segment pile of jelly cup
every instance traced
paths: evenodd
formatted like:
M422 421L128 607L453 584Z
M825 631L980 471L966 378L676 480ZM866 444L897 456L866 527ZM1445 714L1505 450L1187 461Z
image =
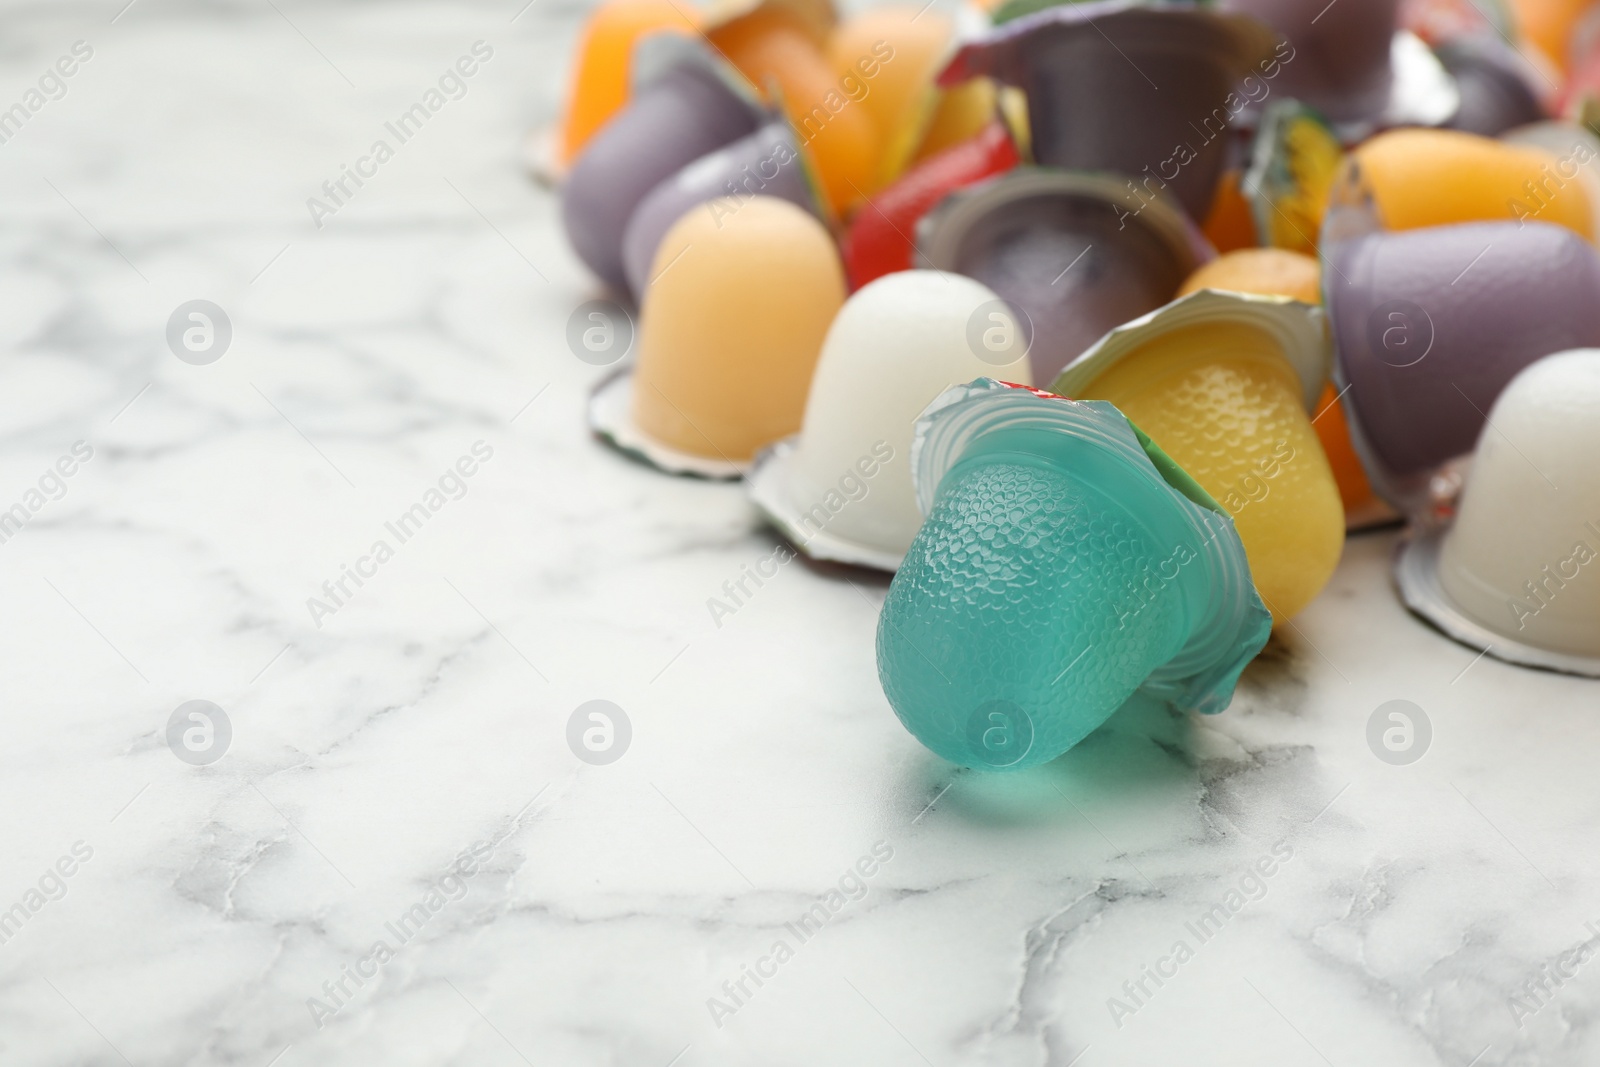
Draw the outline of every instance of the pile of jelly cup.
M588 18L563 117L535 139L535 172L559 186L571 248L637 322L633 360L600 381L589 421L600 438L666 473L742 481L759 512L807 557L895 572L876 635L880 683L896 716L933 753L964 766L1015 770L1055 758L1089 735L1138 692L1205 714L1227 708L1242 670L1331 580L1348 533L1403 523L1395 583L1406 606L1449 636L1510 662L1600 677L1600 253L1600 12L1575 0L1515 0L1488 13L1470 0L1081 0L1006 0L955 7L880 6L843 19L828 0L733 0L702 10L678 0L607 0Z

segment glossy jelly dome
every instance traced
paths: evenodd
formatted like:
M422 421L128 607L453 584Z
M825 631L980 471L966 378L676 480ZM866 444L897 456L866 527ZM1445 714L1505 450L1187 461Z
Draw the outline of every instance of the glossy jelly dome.
M997 434L982 454L965 459L946 475L938 498L895 577L879 621L877 647L880 678L893 710L911 733L937 754L961 765L1016 769L1054 759L1103 723L1149 675L1181 649L1205 600L1202 564L1167 562L1199 554L1191 530L1182 530L1171 504L1153 499L1148 491L1117 492L1127 480L1108 458L1087 447L1075 450L1070 471L1036 457L1023 439L1013 451ZM1150 581L1165 565L1172 578Z
M729 217L718 218L703 210L688 211L662 238L642 305L632 413L637 428L660 443L689 454L735 462L748 461L757 450L799 430L811 378L825 335L845 296L842 270L830 235L814 217L787 201L754 196Z
M1594 414L1600 404L1600 349L1556 353L1529 365L1506 387L1489 414L1489 427L1481 437L1454 526L1448 534L1440 560L1439 583L1468 614L1512 640L1572 655L1600 657L1600 481L1594 460L1600 433Z
M1272 248L1251 248L1229 252L1202 266L1188 277L1179 289L1178 297L1207 288L1256 294L1286 296L1314 305L1320 303L1321 267L1315 258L1287 250Z
M1240 323L1193 325L1156 338L1097 377L1083 395L1112 402L1211 494L1233 518L1248 556L1255 585L1276 622L1294 615L1313 599L1330 578L1342 551L1344 519L1339 492L1320 444L1303 408L1301 385L1265 333Z
M969 337L971 318L999 304L996 293L964 276L922 270L896 272L853 294L832 322L812 383L800 440L791 464L790 499L802 511L824 500L861 461L875 456L883 463L865 496L831 517L828 533L889 552L904 552L922 523L912 483L910 457L914 425L920 412L948 386L992 374L1026 385L1030 379L1025 357L1003 367L979 357Z
M1195 271L1180 289L1180 296L1206 288L1291 297L1309 304L1320 304L1321 274L1319 262L1312 257L1282 249L1245 249L1228 253ZM1333 472L1347 516L1371 504L1375 495L1352 443L1342 404L1332 383L1327 384L1318 402L1313 426Z

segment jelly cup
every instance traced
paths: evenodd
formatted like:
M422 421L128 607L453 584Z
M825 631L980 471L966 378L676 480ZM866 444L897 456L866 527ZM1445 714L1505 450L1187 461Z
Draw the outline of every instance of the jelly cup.
M1457 111L1460 98L1452 78L1427 45L1412 32L1398 27L1398 0L1342 0L1326 7L1300 0L1226 0L1225 9L1255 16L1282 35L1278 66L1262 72L1274 98L1300 100L1331 120L1348 143L1356 143L1381 126L1442 125Z
M1195 228L1176 207L1159 198L1144 200L1115 178L1025 167L952 194L918 224L918 265L968 275L988 285L1019 310L1030 339L1030 360L1035 381L1046 381L1112 327L1166 303L1187 275L1213 254Z
M1182 285L1180 296L1207 288L1264 295L1286 296L1310 304L1321 303L1321 271L1317 259L1280 249L1254 249L1225 254L1198 270ZM1337 483L1348 530L1357 530L1394 521L1398 516L1376 497L1352 443L1338 394L1330 381L1319 398L1312 423Z
M1540 357L1569 348L1600 346L1600 258L1592 247L1565 228L1539 223L1471 223L1398 233L1377 232L1329 244L1323 287L1337 351L1335 374L1353 440L1375 489L1402 513L1415 514L1431 508L1430 479L1451 460L1470 452L1498 395L1517 372Z
M1455 80L1461 99L1460 108L1448 124L1452 129L1488 136L1495 136L1513 128L1548 118L1541 103L1537 76L1527 62L1500 37L1492 33L1481 33L1452 39L1437 46L1435 53Z
M862 101L870 92L870 82L857 79L848 83L833 69L823 45L815 38L815 29L785 4L769 3L706 32L712 44L786 113L812 163L832 214L839 215L874 189L881 153L878 130ZM863 75L878 76L883 70L883 57L870 55L864 59Z
M1252 146L1249 168L1242 181L1243 193L1249 203L1259 244L1314 255L1319 232L1345 157L1337 134L1318 113L1291 99L1269 101L1262 113Z
M1600 139L1587 126L1565 121L1540 121L1506 131L1500 138L1507 143L1537 147L1556 157L1554 172L1556 180L1575 182L1583 188L1590 205L1592 217L1600 229Z
M754 196L729 218L718 220L699 210L683 216L662 239L640 314L637 365L601 383L590 403L590 424L604 439L668 472L732 479L742 474L757 451L799 430L812 374L826 331L844 299L842 270L830 234L815 217L785 200Z
M1570 58L1570 46L1574 30L1585 13L1592 6L1588 0L1510 0L1514 24L1518 33L1531 44L1557 72L1566 71Z
M788 120L778 117L755 132L693 162L657 186L639 203L628 223L623 240L623 260L629 289L640 301L650 278L649 271L662 238L675 222L690 210L702 207L716 220L729 218L756 194L786 200L819 215L823 209Z
M1495 402L1477 448L1453 524L1425 527L1406 542L1397 558L1396 575L1406 605L1455 639L1510 662L1600 677L1600 469L1593 460L1600 442L1600 350L1586 349L1550 355L1521 370Z
M625 230L635 208L656 185L698 158L755 131L764 117L760 106L741 88L738 77L689 39L660 35L645 40L636 53L635 72L639 80L633 100L591 139L573 167L563 192L562 217L572 248L591 270L619 293L628 291L622 248Z
M1000 105L997 85L989 78L975 78L950 87L936 90L936 103L922 138L909 163L914 165L976 136L993 120Z
M1220 177L1216 194L1202 227L1202 233L1219 253L1255 247L1260 244L1249 201L1245 196L1241 184L1243 176L1238 168L1230 168Z
M752 498L775 525L807 555L894 571L922 523L909 468L912 430L919 412L950 385L993 373L1025 383L1031 380L1022 347L996 353L984 345L981 332L1011 313L992 290L966 277L929 271L904 271L875 280L849 298L830 328L812 381L801 432L764 452L746 479Z
M1182 296L1207 288L1264 295L1285 296L1310 304L1318 304L1321 298L1321 270L1317 260L1307 255L1276 248L1253 248L1226 253L1199 268L1184 281L1177 295Z
M644 35L659 32L696 33L698 17L693 8L686 8L671 0L607 0L592 11L585 25L569 84L565 114L559 128L558 163L563 167L571 164L591 137L625 105L630 95L632 54L636 45Z
M1225 133L1237 111L1234 84L1273 52L1272 33L1254 19L1215 13L1200 5L1153 7L1113 0L1055 6L1012 20L961 48L940 79L946 84L983 74L1023 89L1027 97L1033 159L1042 164L1087 171L1105 171L1135 177L1154 191L1165 187L1195 219L1204 219L1224 165Z
M829 59L840 81L847 89L857 82L868 87L860 102L877 129L881 152L873 189L881 188L905 170L922 139L938 103L934 79L951 50L955 28L949 18L937 11L913 5L890 5L861 12L840 23L829 42ZM877 68L875 76L868 78L865 72Z
M1232 516L1249 557L1257 589L1277 622L1293 616L1314 598L1334 572L1344 543L1344 520L1338 488L1309 418L1328 377L1329 343L1322 309L1284 298L1202 290L1114 330L1070 365L1051 387L1055 392L1112 402L1147 433Z
M1016 147L1004 123L993 121L975 139L955 146L915 166L894 183L877 194L857 211L843 243L845 264L852 286L858 288L887 273L912 269L914 265L914 236L919 220L949 193L1014 168L1020 162Z
M894 579L878 623L877 656L880 681L893 711L913 736L942 758L978 769L1016 770L1054 759L1088 736L1137 691L1158 697L1181 709L1215 713L1227 707L1240 672L1269 639L1270 619L1251 585L1249 568L1232 523L1195 483L1109 404L1074 401L985 379L946 390L919 419L911 459L919 502L928 515Z
M1533 220L1563 225L1587 239L1593 239L1595 221L1583 187L1558 176L1559 159L1541 148L1506 143L1458 131L1409 129L1384 132L1353 151L1333 189L1336 207L1370 201L1385 229L1397 230L1501 219Z
M1281 34L1292 48L1292 57L1284 61L1273 92L1304 101L1338 123L1374 118L1387 108L1393 89L1392 42L1398 28L1399 0L1342 0L1326 7L1301 0L1224 0L1226 9L1255 16Z
M702 31L709 37L723 33L727 27L748 20L761 27L779 25L797 30L817 49L824 50L839 22L837 9L831 0L712 0L702 21Z

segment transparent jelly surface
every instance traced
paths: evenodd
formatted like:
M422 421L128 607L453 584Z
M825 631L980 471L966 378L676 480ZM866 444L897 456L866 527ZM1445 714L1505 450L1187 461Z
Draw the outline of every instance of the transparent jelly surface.
M879 676L889 702L906 728L936 754L957 764L994 769L1018 769L1056 758L1102 724L1154 670L1173 656L1188 636L1191 593L1204 565L1187 546L1174 549L1111 497L1091 487L1098 477L1092 459L1066 470L1026 457L1001 455L954 469L892 584L877 630Z

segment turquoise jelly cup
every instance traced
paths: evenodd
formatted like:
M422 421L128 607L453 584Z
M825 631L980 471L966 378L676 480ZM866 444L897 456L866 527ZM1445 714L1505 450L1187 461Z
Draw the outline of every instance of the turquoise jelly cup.
M1255 592L1241 542L1230 518L1192 479L1108 402L1080 402L983 378L945 391L920 416L910 457L920 505L927 516L889 590L876 634L880 682L899 720L930 750L954 763L982 769L1017 770L1056 758L1097 728L1136 691L1148 692L1179 708L1215 713L1227 707L1241 671L1269 639L1271 617Z

